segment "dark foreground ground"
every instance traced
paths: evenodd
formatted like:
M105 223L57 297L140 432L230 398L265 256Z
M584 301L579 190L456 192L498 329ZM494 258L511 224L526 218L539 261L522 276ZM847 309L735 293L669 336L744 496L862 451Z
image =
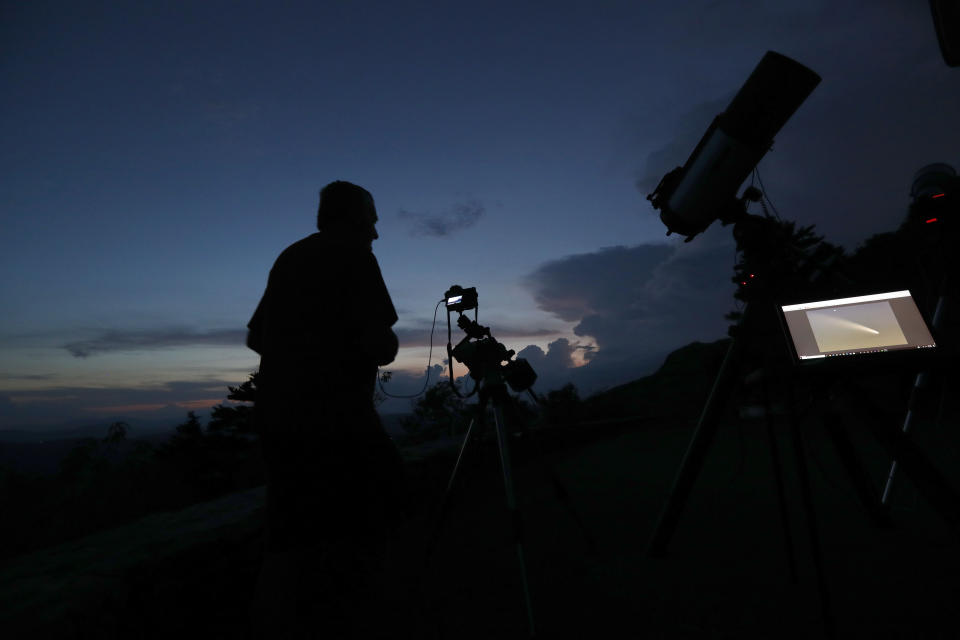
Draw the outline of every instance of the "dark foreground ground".
M569 638L824 638L824 626L787 426L777 427L800 580L790 582L768 442L761 421L731 422L721 427L665 558L650 559L643 552L692 432L692 426L628 425L596 441L557 448L540 459L516 465L516 481L526 528L528 570L539 636ZM0 635L8 637L81 638L243 638L260 556L262 487L174 513L157 514L134 524L13 560L0 571ZM955 638L960 590L960 541L903 477L893 501L894 529L880 530L867 518L820 424L807 423L804 428L829 594L837 618L837 637ZM525 608L495 450L489 448L456 502L429 570L420 573L419 554L430 531L429 507L439 498L453 461L443 455L411 466L412 484L422 508L401 530L396 546L398 638L521 638L527 635ZM955 488L960 485L957 424L918 424L915 437ZM854 439L878 487L886 475L887 458L865 430L853 429ZM569 502L596 542L592 547L552 487L546 467L551 467L569 492Z

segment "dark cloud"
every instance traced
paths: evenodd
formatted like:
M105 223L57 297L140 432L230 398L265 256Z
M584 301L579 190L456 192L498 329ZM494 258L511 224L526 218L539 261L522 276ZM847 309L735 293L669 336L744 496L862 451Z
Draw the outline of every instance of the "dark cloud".
M410 235L444 237L458 231L472 227L478 222L485 212L485 208L479 201L471 201L455 204L451 210L438 215L400 210L398 216L411 224Z
M578 346L556 340L545 355L538 347L527 347L520 353L543 368L541 375L545 380L557 380L565 376L589 390L629 380L652 371L669 352L694 340L709 341L725 337L727 324L724 314L734 308L732 274L734 252L729 229L719 227L709 231L690 244L647 244L630 247L608 247L593 253L574 255L544 264L524 280L539 307L567 321L576 322L574 334L595 339L597 350L586 355L587 365L570 370L570 353Z
M74 357L83 358L98 354L111 352L144 350L188 346L239 346L245 344L246 331L229 329L200 332L184 329L172 328L170 329L151 329L134 331L108 330L95 338L68 343L62 346Z

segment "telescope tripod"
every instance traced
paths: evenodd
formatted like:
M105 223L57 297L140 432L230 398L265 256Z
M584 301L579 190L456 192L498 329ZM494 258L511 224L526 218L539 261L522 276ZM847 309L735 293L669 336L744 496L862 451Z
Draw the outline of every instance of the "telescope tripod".
M433 533L427 548L425 561L429 561L437 545L441 530L452 505L452 499L462 476L467 458L474 455L482 440L487 421L486 416L488 406L492 403L494 424L508 509L512 525L514 540L519 566L530 637L536 637L536 627L527 570L522 515L518 505L515 490L507 426L503 414L504 403L508 396L505 382L500 372L492 372L480 383L477 413L470 423L445 492L441 500ZM574 519L591 548L595 547L595 542L570 504L566 490L551 469L549 473L558 498ZM539 403L536 396L528 389L532 398Z
M760 302L748 303L712 388L648 547L647 555L661 558L665 553L716 432L728 399L737 395L742 379L740 368L752 343L751 336L760 334L758 311L773 313L773 305L767 301L760 310L755 307ZM926 455L899 431L886 424L885 416L874 410L866 423L868 429L901 467L950 526L955 529L960 522L960 498L928 460ZM835 621L827 585L802 431L794 403L794 376L786 375L790 401L786 411L788 419L807 530L827 637L835 637ZM827 433L863 505L876 525L889 528L893 523L856 451L839 414L827 411L823 419ZM784 535L784 543L792 580L797 583L797 568L785 497L783 475L769 399L769 381L775 378L778 367L765 362L765 367L748 377L759 381L762 388L764 411ZM821 387L814 401L825 401L827 388ZM869 411L864 397L859 399Z

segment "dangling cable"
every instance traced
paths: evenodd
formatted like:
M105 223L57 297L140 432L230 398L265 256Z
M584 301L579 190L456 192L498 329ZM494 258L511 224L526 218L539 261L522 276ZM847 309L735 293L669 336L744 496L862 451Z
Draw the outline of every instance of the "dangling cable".
M386 397L401 399L411 399L422 395L426 390L428 386L430 377L432 357L433 335L435 327L436 317L440 304L445 301L441 300L436 305L434 314L433 323L430 334L430 346L428 358L428 363L424 387L418 393L410 395L396 395L386 392L384 388L380 372L378 368L377 378L380 390ZM449 314L448 316L448 327L449 325Z
M764 199L769 203L774 212L774 217L779 221L781 220L778 211L770 199L764 186L761 177L757 168L755 166L754 171ZM761 205L769 218L769 214L762 198L761 200Z

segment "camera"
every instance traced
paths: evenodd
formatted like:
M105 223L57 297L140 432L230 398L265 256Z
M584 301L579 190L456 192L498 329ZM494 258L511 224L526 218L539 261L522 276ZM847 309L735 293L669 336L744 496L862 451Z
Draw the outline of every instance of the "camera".
M536 380L536 373L525 359L513 359L515 351L509 350L492 336L489 327L483 326L463 315L464 311L478 308L478 295L475 287L465 288L454 284L443 294L448 314L448 353L451 363L455 359L466 366L471 377L479 383L490 375L494 376L505 382L515 391L520 392L529 389ZM455 310L460 314L456 325L467 334L454 348L449 341L450 322L449 314Z
M477 308L478 302L478 295L475 287L464 288L454 284L444 295L446 307L448 311L456 311L461 312Z

